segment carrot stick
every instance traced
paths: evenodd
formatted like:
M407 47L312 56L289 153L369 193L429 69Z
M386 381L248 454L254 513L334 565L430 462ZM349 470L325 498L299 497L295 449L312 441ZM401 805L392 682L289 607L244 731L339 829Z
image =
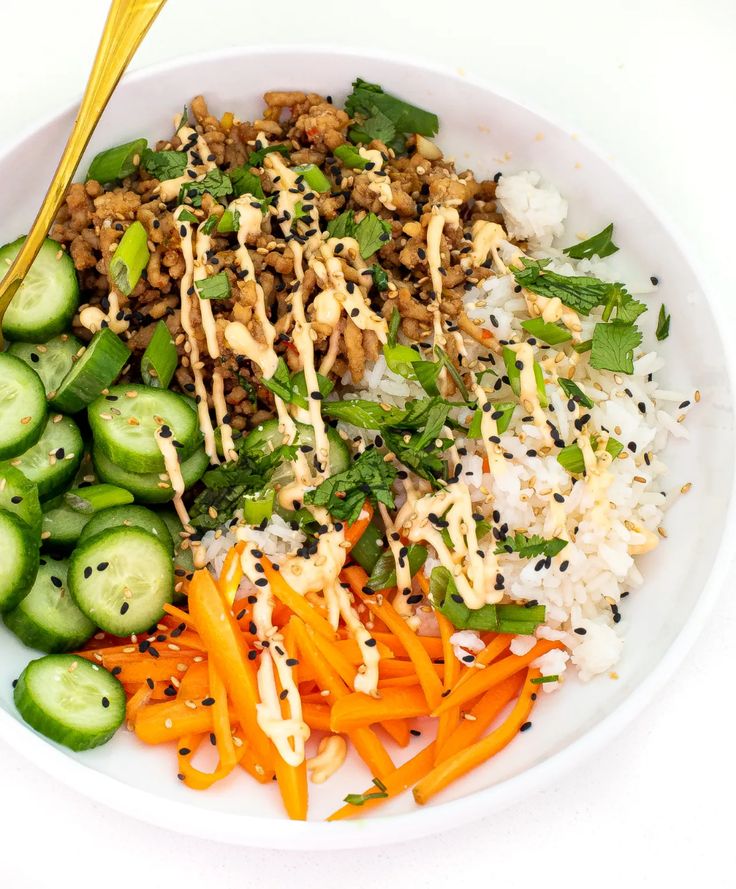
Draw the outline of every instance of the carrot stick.
M258 699L257 683L251 664L247 658L247 650L231 609L226 607L215 583L206 569L195 572L189 587L189 606L202 639L224 683L240 724L256 757L256 764L262 767L264 774L271 770L273 747L257 723L256 706Z
M476 671L488 666L492 662L500 655L508 649L514 636L504 634L500 634L490 641L483 650L479 652L472 667L466 671L458 680L453 689L461 688L469 679L473 677ZM477 667L478 663L484 667Z
M227 605L232 605L234 600L237 589L243 576L243 571L241 561L241 556L245 546L244 542L239 542L228 551L217 582L220 591Z
M168 681L172 675L178 679L185 673L191 661L177 658L163 658L157 661L148 656L139 656L139 662L125 663L121 664L117 659L102 659L103 666L109 670L120 668L116 673L121 682L132 684L137 683L145 683L149 679L153 681Z
M377 686L379 690L390 688L398 688L417 687L417 677L415 673L409 675L383 678L379 678Z
M416 783L432 769L435 752L435 742L433 741L408 761L382 779L388 798L392 798L398 795ZM385 802L386 798L373 798L365 801L362 807L348 804L339 809L328 817L327 821L336 821L355 816L362 816L374 808ZM376 786L372 785L365 793L376 793Z
M415 666L412 661L400 659L396 658L379 663L379 676L384 679L399 677L411 677L416 685L418 680ZM444 665L431 663L431 667L435 672L440 680L444 674Z
M224 683L212 660L208 661L209 691L210 697L215 699L212 708L213 727L220 764L231 769L235 766L238 758L232 736L232 729L229 718L227 694Z
M404 658L408 657L408 653L404 647L400 639L391 633L378 631L371 631L371 635L380 643L385 645L392 650L395 656L399 658ZM443 652L441 639L437 637L416 635L416 638L425 650L431 659L437 659L442 658Z
M207 697L209 690L209 670L207 661L192 663L186 671L181 679L177 694L177 699L181 701L197 699Z
M153 690L148 685L144 685L139 688L127 702L126 707L126 724L129 730L133 730L135 726L136 720L142 708L147 704L151 697Z
M314 609L304 597L295 592L272 566L268 560L264 559L262 563L273 595L304 622L321 635L330 640L335 640L335 632L329 622Z
M373 518L373 507L367 499L362 508L359 518L354 522L345 528L344 537L345 541L349 543L351 547L358 541Z
M408 721L403 719L384 720L380 725L383 729L392 739L398 745L403 748L409 745L410 737L410 733Z
M461 706L479 696L494 685L525 668L543 654L554 648L562 648L562 643L541 639L535 645L527 654L522 656L510 655L491 665L482 670L474 670L472 676L458 689L452 691L433 712L431 716L437 716L454 706Z
M211 708L201 705L201 701L195 701L196 707L189 707L179 700L166 703L150 705L140 710L136 718L134 727L136 735L145 743L154 745L171 741L187 734L211 733L213 724Z
M166 613L174 617L180 622L186 623L187 626L194 627L194 620L191 615L172 604L166 603L163 606Z
M459 724L447 739L445 744L437 753L437 762L452 756L474 743L486 731L508 703L517 696L523 684L523 676L518 673L504 680L484 693L470 711L471 719L461 720Z
M306 702L302 699L302 715L305 722L311 729L329 733L331 731L330 726L330 711L327 705L319 703Z
M451 783L486 761L509 744L527 721L534 703L532 696L537 688L530 681L540 675L539 670L529 669L521 693L509 717L495 730L474 744L435 766L432 771L418 782L413 791L415 800L419 805L424 805L435 795Z
M314 641L314 633L298 617L293 617L294 632L301 658L310 664L319 686L330 692L329 702L334 702L348 695L347 688L339 676L321 655ZM373 731L368 728L361 728L348 733L349 738L373 775L382 780L383 776L393 771L395 767L384 747Z
M389 688L382 690L380 698L374 698L362 693L353 693L333 702L331 717L331 727L333 732L346 732L386 720L410 718L428 715L428 706L424 692L418 685L411 688Z
M352 689L357 673L357 669L336 645L333 641L317 633L314 637L314 643L324 658L337 673L345 684ZM359 663L363 662L361 657Z
M416 668L418 678L430 708L436 708L440 702L442 687L428 654L411 629L385 598L380 605L374 596L366 595L361 591L367 582L368 578L364 570L358 566L351 566L342 572L353 593L367 605L371 612L382 620L393 634L399 638Z
M460 663L456 657L450 639L455 632L454 628L447 618L440 612L436 610L435 615L438 622L443 648L444 669L443 686L445 691L451 690L457 682L460 674ZM436 740L436 756L457 725L459 718L459 707L453 707L439 717Z
M202 734L190 734L184 736L177 741L177 749L178 773L186 785L192 789L205 790L229 775L238 761L244 754L244 749L238 750L232 762L224 763L220 761L213 772L205 772L195 767L192 763L192 758L206 736Z

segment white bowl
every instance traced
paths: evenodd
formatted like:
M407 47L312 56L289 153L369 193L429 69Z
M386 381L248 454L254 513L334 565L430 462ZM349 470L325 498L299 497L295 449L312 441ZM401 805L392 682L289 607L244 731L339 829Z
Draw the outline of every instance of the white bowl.
M733 539L734 388L730 360L701 282L686 259L684 246L626 178L582 139L475 81L394 58L330 49L292 47L222 52L168 63L136 73L121 83L94 137L86 161L100 149L142 135L153 141L170 133L172 116L190 97L203 92L216 114L228 109L251 119L260 112L262 92L272 88L307 89L343 99L356 75L382 84L386 89L440 114L440 145L463 166L489 176L500 170L536 169L556 184L569 201L568 243L578 231L594 232L613 219L618 243L634 274L657 275L662 283L649 298L651 321L663 299L673 318L671 336L660 348L670 362L663 375L668 387L690 392L699 388L703 399L687 420L692 440L673 442L666 453L674 485L692 481L693 489L667 516L668 541L642 560L646 586L624 604L626 644L617 682L605 677L585 685L570 680L561 692L543 698L534 716L534 728L495 759L451 787L428 807L418 808L408 793L368 818L332 824L320 820L337 806L346 792L361 791L368 782L362 765L351 761L323 787L311 788L310 823L288 822L273 787L262 788L242 774L198 795L177 781L174 751L145 747L123 731L107 746L78 755L43 740L21 722L13 706L11 681L34 654L0 627L0 736L53 776L98 801L170 829L231 843L288 849L342 848L394 842L434 832L495 812L574 767L622 728L672 675L701 627L716 597L728 561L723 542ZM69 108L24 136L0 160L3 194L0 243L28 229L73 120L75 108Z

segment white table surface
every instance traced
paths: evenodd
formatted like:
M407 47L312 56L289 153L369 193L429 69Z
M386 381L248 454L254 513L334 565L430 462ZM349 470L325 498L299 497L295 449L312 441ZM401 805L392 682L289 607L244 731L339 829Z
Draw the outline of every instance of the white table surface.
M736 605L730 584L723 592L711 622L669 688L614 744L556 785L483 822L433 838L368 851L294 854L238 848L181 837L134 821L92 803L60 785L0 742L0 886L12 889L90 884L114 889L136 885L251 889L398 886L440 887L460 877L463 885L574 887L590 880L594 886L733 886L735 777L732 690ZM481 77L592 137L635 176L682 231L708 271L710 288L721 301L725 323L734 323L733 223L736 74L736 4L731 0L530 0L503 3L481 0L439 4L438 0L396 0L246 3L241 0L171 0L139 51L133 67L213 47L265 43L267 38L282 42L335 42L363 48L376 47L445 63ZM20 131L76 96L84 83L107 5L101 0L7 0L2 15L0 149ZM356 21L369 8L371 25L344 27L343 20Z

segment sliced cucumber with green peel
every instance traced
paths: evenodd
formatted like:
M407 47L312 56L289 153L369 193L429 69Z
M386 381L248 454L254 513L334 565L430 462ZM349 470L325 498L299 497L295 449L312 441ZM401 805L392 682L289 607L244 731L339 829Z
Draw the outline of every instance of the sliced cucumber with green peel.
M41 531L42 513L36 484L30 480L17 468L8 464L2 464L0 468L0 508L16 515L28 526L37 542Z
M56 414L48 419L42 436L32 448L10 462L12 466L18 469L31 481L37 485L39 498L43 501L50 499L66 489L74 478L83 458L84 443L77 424L71 418Z
M40 378L46 391L47 398L55 394L65 376L69 373L84 347L81 341L71 334L63 333L42 344L36 344L21 342L10 343L8 353L23 360Z
M4 623L27 646L51 653L65 652L76 649L92 636L96 627L80 610L69 593L67 582L68 562L42 556L35 581L30 591L22 600L16 608L4 615Z
M2 321L2 333L10 340L45 342L68 328L79 305L79 288L75 267L71 258L56 241L46 238L29 271L7 310ZM26 238L22 237L0 248L0 278L17 255Z
M39 565L39 550L37 538L28 526L18 516L0 508L0 611L9 611L16 607L29 592L33 585Z
M124 721L126 700L123 687L119 681L103 668L76 655L56 653L30 662L17 681L14 692L14 701L20 714L27 724L46 737L75 751L87 750L106 743Z
M163 543L173 557L174 551L174 543L166 523L159 515L143 506L135 505L126 505L107 508L94 514L85 526L79 539L80 546L90 538L101 532L111 528L130 527L137 527L149 532Z
M166 390L138 385L122 385L111 388L108 395L96 399L89 407L88 414L96 448L125 470L140 473L165 471L164 459L156 441L156 431L160 429L174 442L180 460L186 460L200 444L201 438L197 416L180 395Z
M174 493L168 474L162 472L140 473L130 472L122 468L107 457L97 446L92 453L95 469L100 480L128 489L138 502L149 504L167 503L173 499ZM209 459L203 447L201 447L179 465L186 488L191 487L200 479L209 466Z
M250 431L239 445L239 449L246 453L261 453L271 451L283 444L283 433L279 430L280 422L275 418L261 424ZM329 444L330 466L330 473L334 474L345 471L349 468L351 460L349 448L336 431L328 426L326 432ZM311 465L314 459L315 437L313 427L300 423L296 423L299 445L311 449L305 453ZM278 481L283 481L280 475Z
M96 512L115 506L122 506L132 503L134 497L127 490L108 484L102 484L72 489L56 501L45 505L45 511L42 518L42 540L46 548L57 548L65 550L75 546L85 526Z
M89 619L103 630L117 636L123 636L146 631L162 617L164 604L172 602L174 582L173 564L168 548L151 534L139 528L123 527L101 532L77 547L72 554L68 576L70 589L76 603Z
M77 413L86 407L115 381L130 358L131 353L119 337L108 328L104 328L95 334L87 348L61 382L51 401L52 407L65 413Z
M0 353L0 459L8 459L23 453L35 444L42 434L46 421L47 413L46 396L44 387L38 375L22 360L7 353Z

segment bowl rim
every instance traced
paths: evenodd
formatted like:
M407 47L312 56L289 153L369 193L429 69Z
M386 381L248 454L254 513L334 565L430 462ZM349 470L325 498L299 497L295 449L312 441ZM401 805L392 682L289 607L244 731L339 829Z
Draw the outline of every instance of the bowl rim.
M234 844L284 850L358 848L398 842L446 830L500 811L571 771L573 767L611 741L636 717L681 664L702 631L724 587L733 560L729 542L736 534L736 478L735 474L717 552L692 612L659 661L620 704L567 746L519 774L455 800L440 802L405 813L335 822L315 821L300 822L227 813L163 798L101 772L62 752L0 707L0 738L25 758L73 790L129 816L175 832ZM421 57L404 58L395 53L382 50L297 42L223 48L172 57L144 66L123 76L122 85L149 80L174 69L244 56L299 55L314 57L326 56L384 61L419 71L430 71L453 82L467 83L518 106L575 137L640 197L692 270L710 310L719 304L706 270L691 256L684 235L626 166L614 159L583 131L570 125L564 116L538 107L472 73L463 73ZM0 161L79 106L81 97L29 124L0 151ZM715 326L724 357L731 409L736 414L736 356L729 352L721 326Z

